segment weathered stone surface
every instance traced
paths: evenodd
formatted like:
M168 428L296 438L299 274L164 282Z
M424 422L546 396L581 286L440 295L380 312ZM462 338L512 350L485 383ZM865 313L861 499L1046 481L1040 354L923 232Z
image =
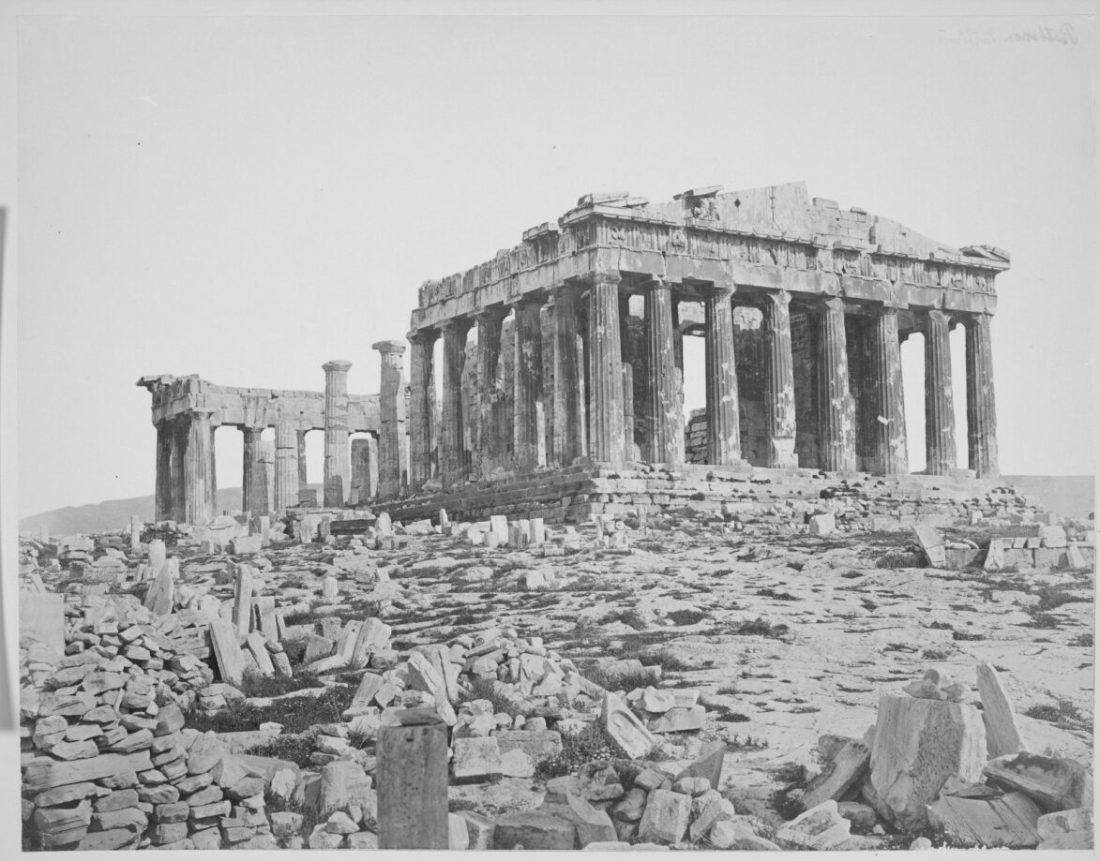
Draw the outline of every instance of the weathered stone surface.
M985 775L996 784L1012 790L1019 790L1033 799L1046 811L1055 811L1081 807L1091 808L1093 801L1093 776L1090 768L1071 759L1051 757L1021 752L1014 755L1006 755L990 761L985 767Z
M639 825L638 835L640 840L668 844L678 843L684 836L688 827L691 808L691 801L690 797L667 790L658 789L651 792L648 797L646 807Z
M455 738L452 742L452 769L455 780L484 780L501 773L501 756L496 736L478 737Z
M991 664L982 663L977 666L977 684L983 707L982 716L985 725L988 757L992 759L1005 755L1018 753L1022 748L1020 736L1013 707L998 674Z
M968 799L946 796L928 806L928 821L933 829L948 836L956 843L967 846L1026 848L1037 846L1040 839L1037 828L1040 811L1037 805L1021 792L1015 792L995 799Z
M720 789L721 777L725 759L726 743L722 741L715 741L704 745L696 759L675 776L676 780L688 777L703 777L708 781L712 789Z
M606 693L603 699L601 720L608 733L631 758L641 758L657 745L657 740L625 704L614 695Z
M503 815L496 820L493 831L493 849L500 849L553 850L573 850L576 844L576 829L573 823L554 816L535 812L531 813L520 812Z
M894 825L906 830L919 830L926 821L925 806L936 799L945 781L954 774L966 781L976 782L980 778L985 758L985 734L980 715L972 706L940 700L918 699L902 694L885 694L881 697L870 757L870 801L878 813Z
M804 810L809 810L830 799L839 801L850 788L858 783L865 775L870 763L870 751L865 745L857 741L849 739L825 764L821 772L806 785L801 801Z

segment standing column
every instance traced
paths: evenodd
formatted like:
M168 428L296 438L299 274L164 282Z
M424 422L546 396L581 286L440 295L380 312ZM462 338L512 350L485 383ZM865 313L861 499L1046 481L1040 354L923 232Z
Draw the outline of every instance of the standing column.
M872 321L870 328L870 373L876 407L874 426L874 473L885 475L908 473L904 400L897 313L895 308L884 308Z
M211 423L209 431L209 444L208 449L209 455L208 478L208 489L207 491L210 501L212 516L216 516L221 512L218 504L216 466L216 435L217 425Z
M656 279L645 284L645 317L648 378L646 388L647 401L646 414L649 431L647 442L646 460L652 463L678 464L683 462L684 440L683 417L679 402L672 305L673 299L671 287L665 280ZM709 385L710 369L708 364L707 372Z
M351 439L351 468L352 472L351 487L351 505L366 505L373 496L373 489L371 485L371 437Z
M540 457L538 428L542 418L541 402L542 380L542 352L540 315L542 300L538 298L524 297L516 305L514 336L514 390L513 452L517 466L522 469L532 469L544 463L544 457Z
M464 421L462 379L466 353L465 349L467 334L471 325L467 319L458 318L447 321L442 327L443 335L442 412L440 434L440 476L444 490L466 481L464 439Z
M589 291L588 336L590 393L589 398L589 455L594 461L617 464L624 461L623 398L623 381L620 338L618 292L620 277L617 272L597 272L592 275Z
M932 475L946 475L956 468L956 448L949 331L949 316L941 310L929 310L927 314L924 327L925 359L925 424L926 446L926 473Z
M587 445L582 340L578 325L579 300L579 288L571 284L553 288L553 360L554 364L553 449L559 466L570 466L576 458L587 453Z
M257 444L258 452L258 460L255 470L255 487L252 512L253 516L270 515L274 501L274 480L276 451L274 441L270 440L259 440Z
M212 518L214 507L211 492L211 410L199 409L191 412L185 448L182 454L184 520L193 525L202 525Z
M479 475L487 477L494 467L500 465L505 448L504 441L499 438L499 410L496 383L501 347L501 327L507 311L503 306L488 306L477 315L478 386L479 392L477 463Z
M324 488L323 503L325 507L339 507L345 504L350 484L350 472L347 375L352 363L338 360L328 362L323 365L325 376L324 429L325 436L324 449Z
M298 462L298 449L295 430L290 420L280 418L277 423L275 434L275 451L274 508L278 513L298 504L299 473Z
M261 451L261 437L264 427L241 427L243 442L242 473L242 511L258 514L257 505L263 486Z
M180 415L170 420L172 443L171 468L172 512L171 518L178 522L186 522L187 518L186 491L184 461L185 452L187 448L190 431L191 420L189 415Z
M420 490L431 477L432 430L435 414L434 346L438 334L430 330L423 330L410 334L410 429L409 433L410 453L409 482L411 493Z
M404 342L395 340L386 340L371 345L381 354L380 422L378 448L379 465L378 469L379 483L378 493L381 498L392 499L401 495L404 487L404 474L407 457L404 433L405 405L402 357L406 348Z
M824 301L820 319L819 352L819 374L820 468L827 471L854 472L856 467L855 444L855 413L849 383L844 303L842 298L834 297Z
M967 416L968 426L968 464L978 478L999 478L999 469L990 327L991 315L979 314L967 320L966 331Z
M172 463L175 444L173 427L170 419L155 424L157 437L155 516L157 522L174 518L173 503Z
M792 346L789 309L790 295L785 291L765 293L763 324L766 345L765 366L765 430L767 441L766 466L774 468L792 468L798 465L795 452L796 424Z
M735 288L732 284L715 284L705 298L705 353L707 432L707 462L712 465L736 465L741 459L738 388L736 369L732 299Z
M307 489L308 483L306 436L310 429L297 429L296 434L297 456L298 482L299 489Z

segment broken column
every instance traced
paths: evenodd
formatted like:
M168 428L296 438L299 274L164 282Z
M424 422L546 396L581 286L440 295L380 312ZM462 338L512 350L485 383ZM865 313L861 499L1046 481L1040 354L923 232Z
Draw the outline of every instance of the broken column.
M278 513L297 504L299 484L298 451L295 430L289 419L280 418L276 426L275 442L274 508Z
M885 307L873 319L869 329L870 373L877 410L875 418L874 461L872 472L883 475L908 473L902 373L897 315L897 309Z
M620 277L618 272L597 272L592 274L589 288L588 329L590 404L588 420L589 432L589 455L594 461L615 464L622 463L624 459L623 404L623 381L620 338L618 292Z
M352 473L351 496L351 504L356 505L363 505L370 501L375 495L377 486L377 456L375 452L375 442L373 437L354 438L351 443L351 469Z
M539 441L539 427L542 420L542 413L540 400L542 388L542 353L540 313L542 303L540 298L524 297L516 305L515 332L513 451L517 467L524 469L533 469L541 464Z
M647 395L646 416L649 429L645 457L650 463L682 464L684 441L683 416L679 401L679 379L674 351L672 308L673 301L671 285L661 278L646 282L644 295L648 378L646 388Z
M202 524L214 517L216 488L212 471L212 435L211 418L213 411L208 409L196 409L190 413L185 446L182 456L183 476L183 519L190 524Z
M477 321L478 435L477 453L479 475L486 476L491 472L493 467L499 465L504 451L504 441L498 438L498 413L496 390L497 369L500 358L502 325L507 310L501 304L483 308L477 316Z
M966 367L968 446L968 464L978 478L995 478L1000 476L999 470L990 328L991 314L977 314L966 320Z
M707 435L707 462L712 465L736 465L740 460L741 453L739 421L738 384L736 370L732 300L735 287L732 283L714 284L705 299L705 348Z
M406 348L404 342L395 339L374 343L371 348L381 353L380 428L378 439L378 494L381 499L392 499L401 495L404 488L407 456L404 427L405 419L405 405L402 357Z
M820 468L827 471L852 472L856 467L854 402L850 392L849 382L844 300L838 297L825 299L821 306L819 338L819 434Z
M798 463L795 451L796 419L794 388L794 378L789 306L790 295L787 291L769 292L765 294L763 310L763 325L766 343L765 366L765 431L767 440L766 466L774 468L796 467Z
M574 459L587 453L583 352L578 324L580 299L578 287L572 283L553 288L553 364L554 368L553 447L556 462L562 466L571 465Z
M466 352L466 338L471 325L469 320L462 318L450 319L442 326L443 338L442 416L441 420L439 453L440 475L444 489L448 489L466 480L466 469L462 378Z
M329 507L339 507L345 504L350 483L350 459L348 447L348 406L347 375L351 362L336 360L324 363L325 379L324 423L324 506Z
M950 317L941 310L929 310L924 323L925 392L926 473L932 475L948 475L956 466L956 452L949 330Z

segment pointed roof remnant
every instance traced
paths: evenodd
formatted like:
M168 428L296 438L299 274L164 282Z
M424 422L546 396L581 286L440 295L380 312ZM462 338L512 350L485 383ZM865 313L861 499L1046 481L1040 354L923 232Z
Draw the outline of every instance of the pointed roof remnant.
M577 207L585 207L603 204L615 204L626 200L630 197L629 192L618 192L590 193L578 198Z
M687 190L678 194L674 195L673 200L679 200L689 198L701 198L714 196L723 190L723 186L719 185L700 187Z
M1011 259L1009 252L994 246L982 244L974 246L964 246L960 250L964 255L999 261L1009 262Z

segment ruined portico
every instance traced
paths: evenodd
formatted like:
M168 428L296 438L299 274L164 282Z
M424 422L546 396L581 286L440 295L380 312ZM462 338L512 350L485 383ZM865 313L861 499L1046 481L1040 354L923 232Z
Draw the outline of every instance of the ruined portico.
M959 477L948 331L958 325L966 327L967 463L973 477L990 479L998 475L990 322L996 307L994 276L1008 268L1008 254L990 246L949 247L885 218L810 196L802 182L726 193L716 187L690 190L659 206L626 194L588 195L556 222L525 231L522 243L461 274L423 284L411 321L410 438L414 464L410 490L415 493L433 478L427 471L433 438L438 440L439 484L444 491L504 472L567 467L578 461L613 466L634 461L676 467L684 462L683 336L700 335L706 342L706 463L719 470L799 468L890 476L908 474L900 344L914 332L922 333L925 357L926 473ZM502 327L512 327L512 413L503 424L493 413ZM479 392L462 391L469 332L476 330ZM440 428L433 428L435 341L443 340ZM742 451L742 418L750 406L758 417L751 453ZM750 405L738 390L742 380L755 381L759 402ZM682 326L683 310L693 304L702 310L701 322ZM734 324L747 311L758 320L755 332ZM466 448L470 421L477 427L478 452Z
M353 479L351 434L369 434L368 440L377 439L384 426L379 395L348 395L347 374L351 362L335 361L324 364L325 388L323 392L220 386L193 375L180 377L165 375L142 377L137 384L152 394L152 419L157 431L155 518L201 524L218 513L214 434L219 426L233 426L241 430L243 447L242 510L257 514L273 513L299 504L299 489L306 487L305 438L310 431L322 431L325 439L324 476L324 505L337 507L366 500L376 489ZM376 473L369 460L374 446L368 445L355 461L366 477ZM275 428L273 444L260 438L266 428Z

